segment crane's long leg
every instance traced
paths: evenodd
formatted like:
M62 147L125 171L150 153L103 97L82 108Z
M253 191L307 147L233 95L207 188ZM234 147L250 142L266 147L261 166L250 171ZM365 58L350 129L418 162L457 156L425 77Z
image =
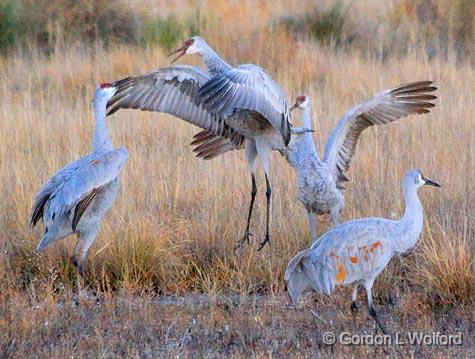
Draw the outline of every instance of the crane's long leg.
M356 303L358 291L359 284L357 282L354 286L352 294L352 302L350 307L352 314L354 314L355 315L358 310L357 303Z
M265 174L266 184L266 229L265 238L259 245L258 251L259 251L269 242L270 238L269 230L270 212L270 208L271 194L272 192L269 180L268 181L268 176L269 175Z
M84 274L83 267L87 257L87 254L96 237L97 232L98 230L98 226L93 226L96 228L93 228L85 233L78 236L82 237L82 242L83 242L82 246L81 255L78 262L78 272L83 278Z
M317 228L316 213L312 211L308 211L307 209L308 225L309 223L310 232L311 236L310 236L312 244L318 237L317 236Z
M388 333L380 318L374 308L372 304L372 289L373 281L370 281L365 283L365 287L367 295L368 307L368 312L370 315L375 321L378 326L384 334L388 334Z
M391 307L395 307L397 304L397 297L394 290L392 286L388 286L387 293L387 302ZM401 265L402 261L401 257L397 256L397 262L398 260L400 265Z
M252 184L251 197L248 214L246 228L244 235L239 241L235 249L242 247L246 242L249 244L251 234L250 231L250 220L251 222L253 208L257 191L257 188L255 176L255 161L257 156L256 143L252 140L246 140L245 146L245 150L248 167L251 173Z
M252 215L253 207L255 199L257 192L257 188L255 175L253 172L251 175L252 184L251 197L251 202L250 202L248 215L246 228L245 235L246 238L249 245L249 236L251 235L249 231L250 227L250 223Z
M358 282L354 284L352 295L352 301L350 306L352 317L353 324L353 328L356 329L356 318L358 310L358 307L356 302L357 298L359 284Z
M333 226L336 226L339 222L339 217L341 208L337 206L336 206L332 208L330 212L330 216L332 223Z
M251 200L250 202L246 228L244 235L239 242L235 248L236 249L237 249L243 246L246 241L248 245L250 241L250 236L253 236L250 232L250 224L252 215L253 207L257 191L257 187L256 183L255 174L251 172L252 179L252 183Z
M393 292L392 288L390 286L387 291L387 300L388 304L392 307L395 307L397 303L396 296Z
M76 244L74 248L73 253L70 258L70 260L71 264L76 268L76 271L78 267L78 263L77 256L80 249L80 246L81 242L78 237Z
M357 298L359 284L355 282L352 294L352 299L351 306L350 306L353 322L354 325L356 321L356 316L358 311L358 307L356 302Z
M261 250L270 240L270 231L269 227L270 217L270 212L271 194L272 192L269 179L269 158L271 149L269 146L269 144L265 138L257 138L256 141L256 149L263 169L265 174L266 184L266 231L264 240L259 244L258 250Z
M93 224L85 231L81 231L78 233L78 237L77 241L71 260L73 264L77 270L77 277L78 295L87 297L87 294L83 291L84 285L84 272L83 268L87 255L89 249L93 243L96 237L99 228L99 224ZM79 260L77 258L78 252L80 247L81 247Z

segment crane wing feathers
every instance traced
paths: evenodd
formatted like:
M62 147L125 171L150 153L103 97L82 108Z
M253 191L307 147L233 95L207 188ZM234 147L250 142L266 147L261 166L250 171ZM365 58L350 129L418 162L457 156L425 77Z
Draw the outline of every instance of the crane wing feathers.
M406 84L392 89L383 91L372 98L356 106L344 114L330 135L326 144L324 156L324 161L330 166L339 186L342 187L343 182L348 180L344 172L348 169L352 157L355 151L357 142L361 133L367 128L374 125L387 124L412 114L425 114L429 112L431 108L436 105L430 101L436 100L436 96L428 94L438 89L432 85L432 81L421 81Z
M195 135L191 144L194 148L193 147L193 152L195 152L197 157L205 159L205 160L212 159L220 155L233 150L239 150L244 148L244 144L245 138L241 135L236 133L235 138L226 139L221 136L217 136L212 134L207 131L203 130Z
M117 89L116 94L108 101L108 116L120 109L138 109L144 111L163 112L174 116L216 135L232 139L235 135L235 131L225 124L224 118L205 107L198 95L198 89L211 79L210 75L193 66L178 65L167 68L157 69L144 75L122 79L113 84Z
M86 210L95 199L100 192L105 188L105 186L101 186L103 187L95 188L81 200L80 200L76 206L74 211L74 215L72 221L72 228L73 232L76 232L77 224L78 226L79 221Z
M80 167L85 163L91 159L92 155L88 155L68 164L56 172L53 176L49 178L40 190L35 196L32 211L30 218L30 225L35 226L39 219L43 217L44 210L45 206L53 192L57 189L59 185Z
M391 253L392 248L386 247L389 243L385 239L388 232L391 232L391 225L397 226L397 222L379 218L367 218L365 219L346 222L333 228L313 243L311 247L300 252L289 261L284 277L291 298L295 303L306 288L311 287L317 292L330 294L337 284L341 284L348 280L347 284L358 279L358 273L366 273L376 270L381 263L381 255Z
M288 120L290 116L287 102L283 93L279 86L259 67L251 64L245 64L222 73L213 78L200 88L198 94L203 101L204 105L211 111L217 113L225 118L232 116L236 110L243 109L257 112L263 116L269 123L281 133L286 144L290 139L290 125Z
M45 192L47 193L41 193L40 197L35 198L32 210L32 212L30 220L30 226L33 227L36 225L39 220L43 217L43 213L45 205L49 198L51 194L52 193Z
M44 213L43 218L47 224L57 218L72 210L80 202L92 192L95 188L99 188L111 182L116 178L127 158L127 150L123 148L118 148L103 154L93 154L86 157L86 160L81 161L80 165L69 171L68 175L63 177L62 181L57 185L56 189L52 192L44 206Z

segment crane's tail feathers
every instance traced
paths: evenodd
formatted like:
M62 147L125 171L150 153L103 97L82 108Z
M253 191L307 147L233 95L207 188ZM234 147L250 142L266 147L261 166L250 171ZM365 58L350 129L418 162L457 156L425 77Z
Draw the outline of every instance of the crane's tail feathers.
M290 278L287 283L287 290L293 304L297 304L298 300L304 291L310 286L310 282L305 272L303 271L295 271L290 274Z
M52 243L63 239L72 233L73 233L71 229L70 225L64 225L64 222L58 224L50 227L45 226L45 232L42 238L38 244L36 248L36 252L41 252Z
M310 248L300 252L290 260L284 275L284 278L287 283L287 291L288 291L293 303L297 302L300 296L306 289L310 287L315 291L319 293L323 293L330 295L334 288L335 284L333 277L333 272L330 270L323 264L316 260L312 260L310 256L311 247Z
M38 244L36 248L36 252L38 253L43 251L52 241L52 236L48 235L48 233L47 231L41 240Z
M332 272L326 269L322 264L317 261L312 261L310 257L305 257L302 261L302 266L313 290L319 293L324 293L330 295L334 287L334 283L332 279Z
M302 261L309 251L309 249L300 252L291 259L287 267L284 275L284 279L287 283L287 290L292 301L295 304L298 300L301 294L309 287L310 283L309 279L305 271Z

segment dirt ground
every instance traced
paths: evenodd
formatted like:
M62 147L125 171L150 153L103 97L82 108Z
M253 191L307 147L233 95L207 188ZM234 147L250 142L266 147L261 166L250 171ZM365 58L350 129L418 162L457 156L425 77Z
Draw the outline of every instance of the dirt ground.
M364 295L360 292L358 314L354 323L349 308L349 292L342 288L331 297L307 294L297 306L292 306L285 294L257 296L215 295L190 295L186 297L148 297L124 293L112 295L104 294L77 303L74 297L34 299L35 293L19 297L18 292L2 293L0 312L0 358L27 358L33 354L40 358L104 358L127 357L133 358L198 357L216 358L220 357L325 358L331 355L336 358L367 357L462 358L473 357L475 325L474 308L427 308L419 304L417 293L406 293L398 297L394 308L381 302L376 307L391 333L392 344L380 345L384 338L366 312ZM431 336L425 344L411 346L407 332L421 332ZM462 344L444 345L442 335L458 335ZM337 343L331 345L326 343L332 339L332 332ZM395 343L396 335L405 345ZM357 343L366 339L365 346ZM433 340L438 335L439 345ZM370 340L381 341L374 345Z

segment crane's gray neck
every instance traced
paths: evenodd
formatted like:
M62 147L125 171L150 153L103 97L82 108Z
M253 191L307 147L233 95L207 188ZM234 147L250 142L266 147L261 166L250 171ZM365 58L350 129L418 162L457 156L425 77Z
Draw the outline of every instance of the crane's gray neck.
M314 142L313 137L311 132L307 132L302 135L301 134L302 138L298 146L302 147L302 151L304 151L308 153L317 154L317 158L318 156L317 151ZM311 111L309 107L302 109L301 123L301 127L305 129L312 129L311 115Z
M404 253L415 245L423 229L423 209L417 194L417 190L416 185L404 183L403 188L403 194L406 208L403 216L399 222L403 232L399 239L395 241L395 248L398 253Z
M293 144L291 143L289 147L289 156L288 156L290 164L295 168L299 166L302 161L307 159L312 158L319 162L320 160L311 132L307 132L301 135L294 135L291 142L295 142ZM312 129L311 119L310 108L302 108L301 123L301 127L307 129Z
M105 114L106 112L107 98L96 94L93 101L93 109L95 120L95 126L93 136L92 151L97 153L101 153L109 151L113 149L113 146L109 137L107 128L106 123Z
M203 48L199 53L205 65L210 73L215 76L225 71L232 69L232 67L219 57L213 49L206 44Z

